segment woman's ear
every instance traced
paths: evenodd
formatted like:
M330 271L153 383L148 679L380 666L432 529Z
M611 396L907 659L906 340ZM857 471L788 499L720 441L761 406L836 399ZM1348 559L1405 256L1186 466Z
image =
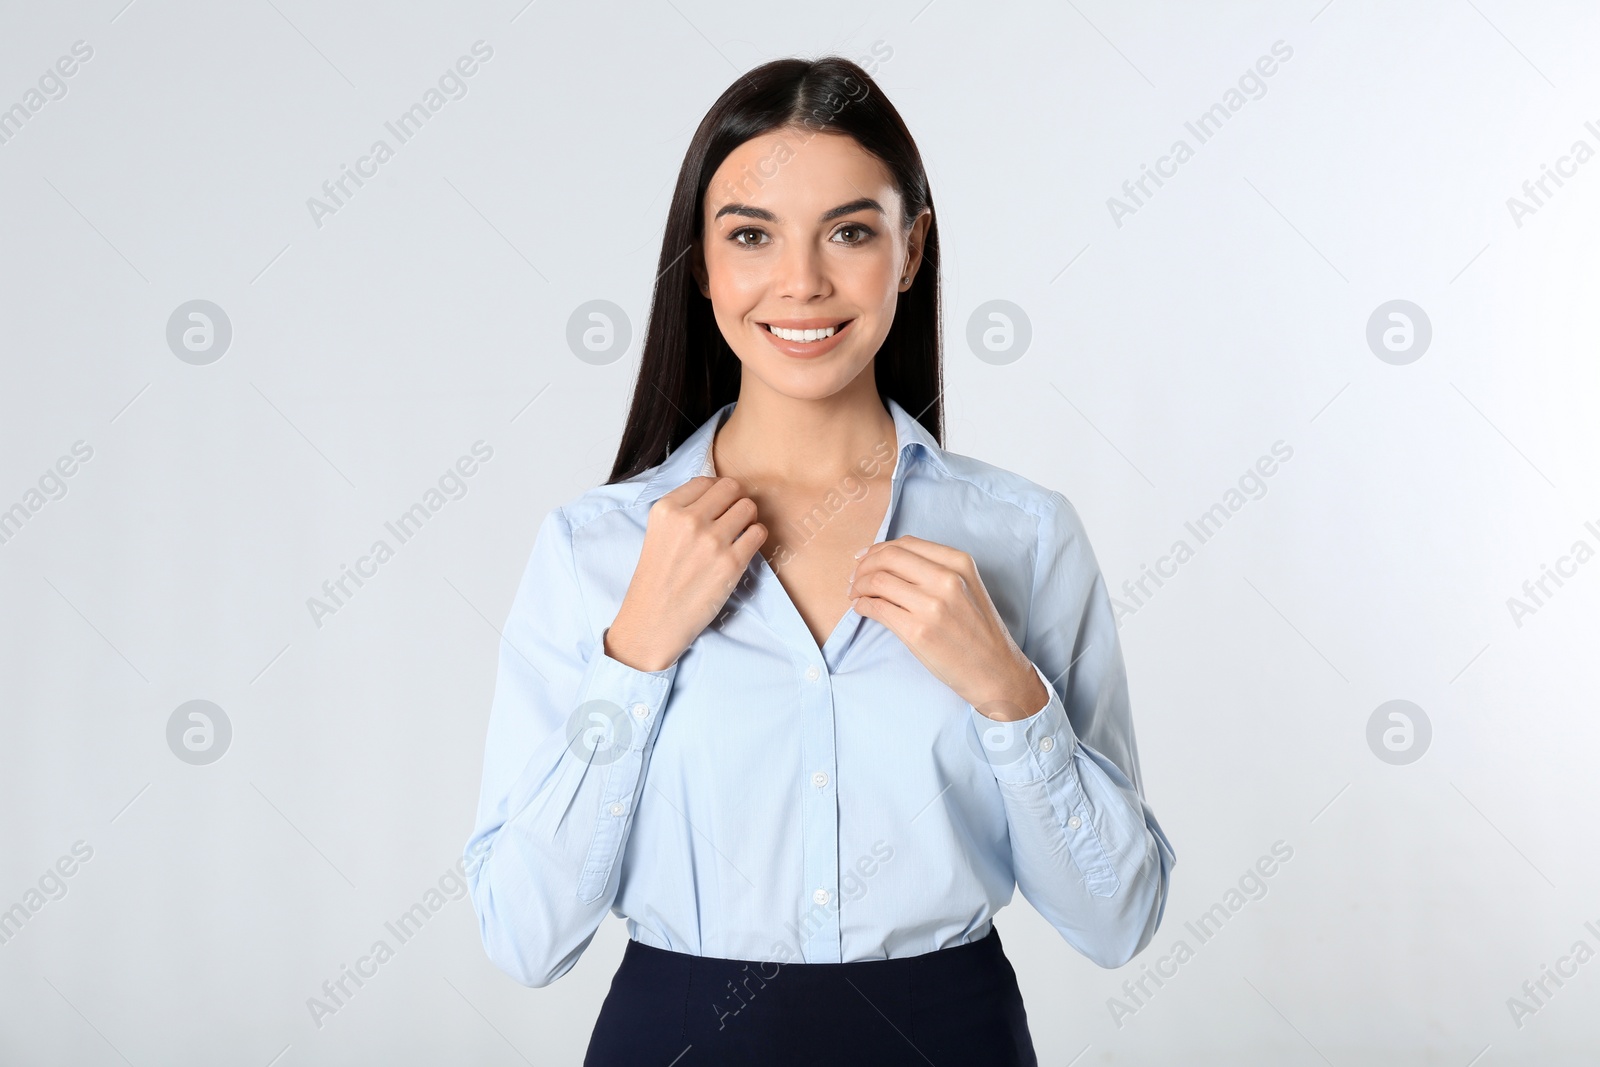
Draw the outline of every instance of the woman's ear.
M697 243L691 251L690 260L690 267L697 287L703 295L709 297L709 277L707 268L704 261L703 250Z
M909 283L914 277L921 264L927 233L932 221L932 209L925 207L913 223L909 231L907 241L907 256L902 275L902 286L909 288Z

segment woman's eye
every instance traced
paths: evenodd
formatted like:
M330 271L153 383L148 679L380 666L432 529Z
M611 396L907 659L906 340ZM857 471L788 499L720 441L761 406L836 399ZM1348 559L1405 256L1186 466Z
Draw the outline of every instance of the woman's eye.
M763 231L750 227L743 227L729 233L728 240L742 247L753 248L770 242ZM838 242L845 245L850 246L863 244L875 236L875 232L871 227L861 224L848 224L835 231L836 239L841 235L854 235Z

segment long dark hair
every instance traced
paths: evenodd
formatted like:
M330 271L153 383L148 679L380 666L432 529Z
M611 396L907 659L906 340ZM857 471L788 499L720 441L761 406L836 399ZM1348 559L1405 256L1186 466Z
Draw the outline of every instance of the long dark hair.
M899 114L862 67L846 58L831 56L813 60L786 57L750 70L722 94L702 120L687 149L670 204L633 398L608 485L654 467L718 409L738 397L740 364L716 324L710 304L697 290L688 252L701 240L705 193L716 170L735 148L756 136L785 127L846 134L884 163L897 185L907 225L932 204L928 180L917 147ZM942 444L942 364L938 229L936 215L927 229L921 265L909 289L899 295L893 323L875 358L875 380L880 397L895 399Z

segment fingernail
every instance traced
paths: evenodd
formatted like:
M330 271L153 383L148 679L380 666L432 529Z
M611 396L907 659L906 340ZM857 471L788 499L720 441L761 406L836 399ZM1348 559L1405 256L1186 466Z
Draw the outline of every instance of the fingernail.
M870 546L859 549L855 552L854 556L858 559L864 555L868 550Z

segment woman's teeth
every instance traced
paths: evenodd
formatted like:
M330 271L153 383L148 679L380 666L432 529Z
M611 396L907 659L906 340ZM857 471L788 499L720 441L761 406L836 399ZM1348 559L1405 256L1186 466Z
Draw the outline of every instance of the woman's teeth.
M825 339L832 336L838 328L832 326L820 329L802 330L790 330L768 325L767 328L782 339L794 342L807 342Z

